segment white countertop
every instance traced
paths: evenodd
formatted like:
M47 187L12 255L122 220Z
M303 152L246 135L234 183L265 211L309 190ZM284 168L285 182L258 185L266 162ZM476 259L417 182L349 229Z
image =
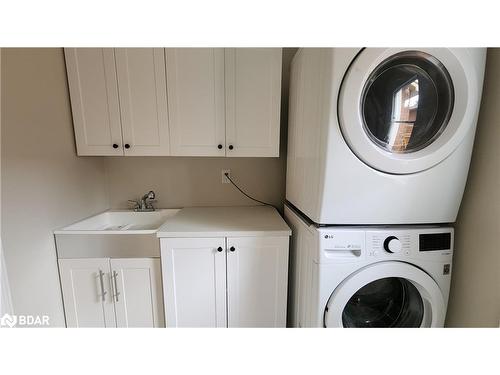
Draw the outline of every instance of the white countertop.
M291 236L291 230L279 214L275 208L268 206L241 206L239 207L203 207L183 208L175 215L167 219L162 226L158 229L157 236L161 238L164 237L214 237L237 236Z

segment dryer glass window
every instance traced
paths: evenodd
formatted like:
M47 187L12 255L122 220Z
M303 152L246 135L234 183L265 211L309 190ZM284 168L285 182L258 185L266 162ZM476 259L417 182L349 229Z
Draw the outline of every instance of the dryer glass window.
M361 109L365 130L370 138L380 147L392 153L407 153L417 151L429 145L442 133L448 122L452 112L454 101L454 92L451 79L444 65L431 55L416 51L408 51L393 56L383 62L373 71L364 87L361 105Z
M350 327L366 328L375 327L386 328L393 327L405 327L407 328L420 327L424 314L424 307L422 298L416 287L408 280L401 278L384 278L372 282L360 289L350 298L343 311L342 315L343 327Z

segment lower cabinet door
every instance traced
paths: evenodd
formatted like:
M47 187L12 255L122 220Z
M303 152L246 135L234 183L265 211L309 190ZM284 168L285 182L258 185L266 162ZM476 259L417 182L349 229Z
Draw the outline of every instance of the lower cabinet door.
M112 295L115 305L117 327L165 327L163 308L161 277L160 259L148 258L126 258L122 259L110 259L111 271L111 287Z
M289 237L234 237L227 239L227 283L228 327L286 327L286 322L288 251Z
M226 255L224 238L173 238L171 239L161 239L161 250L164 296L167 327L227 327L226 310Z
M88 259L59 259L59 265L61 282L66 318L67 327L116 327L113 297L110 292L109 259L105 258L90 258Z

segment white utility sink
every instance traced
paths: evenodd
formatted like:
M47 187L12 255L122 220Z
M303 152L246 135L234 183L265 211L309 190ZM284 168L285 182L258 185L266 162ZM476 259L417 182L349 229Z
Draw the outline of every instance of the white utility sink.
M156 233L159 227L164 223L167 218L176 214L180 209L158 209L151 212L138 212L127 210L115 210L107 211L85 219L55 231L54 234L116 234L120 233L127 234L141 234Z

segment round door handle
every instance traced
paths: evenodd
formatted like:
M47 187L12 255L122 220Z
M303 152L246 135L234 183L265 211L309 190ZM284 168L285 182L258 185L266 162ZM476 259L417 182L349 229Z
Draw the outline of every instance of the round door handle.
M235 247L231 246L229 250L232 252L236 251L235 250Z
M119 145L115 143L111 146L115 149L116 149L120 146Z
M223 251L222 247L218 247L217 250L218 252L222 252Z
M234 146L233 148L233 145L229 145L229 148L228 146L229 150L233 150Z
M222 144L219 144L217 147L218 149L222 149L223 148Z
M128 143L123 146L127 149L129 149L131 147L130 144L128 144Z

